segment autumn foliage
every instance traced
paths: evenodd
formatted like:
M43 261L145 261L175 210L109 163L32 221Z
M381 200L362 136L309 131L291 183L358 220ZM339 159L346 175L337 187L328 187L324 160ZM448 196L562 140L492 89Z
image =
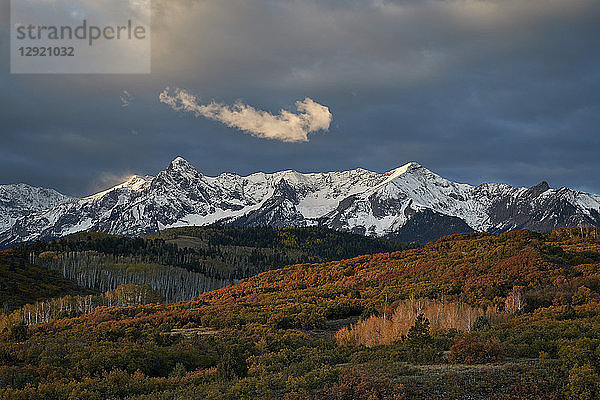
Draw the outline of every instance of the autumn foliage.
M340 261L290 265L253 276L238 283L173 305L147 301L156 293L125 287L111 294L111 301L71 315L69 302L56 303L65 313L54 315L45 322L23 321L23 315L0 328L0 398L15 399L124 398L134 400L189 398L220 399L404 399L452 398L555 399L595 398L600 392L597 381L600 370L600 244L596 230L571 229L544 234L521 231L498 235L476 233L450 236L420 248L355 257ZM46 306L38 302L40 315L47 312Z
M368 347L389 344L402 340L408 333L419 315L423 315L428 320L432 334L452 331L469 332L477 318L484 316L489 320L499 321L505 318L505 314L492 309L487 310L479 307L473 307L463 302L445 302L437 300L412 298L407 300L402 300L395 303L395 309L390 311L390 315L378 316L373 315L348 327L343 328L335 334L339 344L362 344Z
M475 364L492 362L500 360L504 358L504 354L501 343L496 339L491 339L483 340L476 337L463 336L456 339L450 349L449 361L455 363Z

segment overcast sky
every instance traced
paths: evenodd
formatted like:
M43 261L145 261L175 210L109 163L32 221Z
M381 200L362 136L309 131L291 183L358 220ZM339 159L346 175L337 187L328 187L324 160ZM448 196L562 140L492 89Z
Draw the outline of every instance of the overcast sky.
M306 172L363 168L383 172L414 160L444 177L465 183L500 182L529 187L545 179L553 187L567 186L600 194L600 45L600 0L427 0L371 1L153 0L152 73L148 75L13 75L9 74L8 0L0 0L0 184L21 182L53 188L70 195L84 195L111 186L130 174L155 174L180 155L206 174L268 172L290 169Z

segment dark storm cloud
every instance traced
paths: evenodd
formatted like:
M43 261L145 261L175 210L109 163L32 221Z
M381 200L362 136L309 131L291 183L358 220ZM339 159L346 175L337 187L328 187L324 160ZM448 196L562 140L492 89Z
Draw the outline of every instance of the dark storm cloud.
M234 1L154 0L152 74L147 76L24 76L8 74L6 23L4 16L1 41L0 106L2 120L0 142L0 183L21 181L55 188L71 194L85 194L113 183L130 173L155 173L180 154L210 176L225 171L246 173L294 168L301 171L335 170L362 167L384 172L413 159L447 178L470 183L496 181L528 186L547 179L552 186L564 185L600 193L595 173L600 167L600 139L597 132L600 121L600 53L596 43L599 36L600 3L596 1L439 0L389 1ZM275 114L282 109L293 109L296 100L308 97L328 106L334 118L328 134L311 137L308 143L278 143L239 134L215 122L175 113L158 101L158 95L166 86L186 88L198 95L199 101L231 104L239 100ZM130 95L127 108L121 105L124 91Z

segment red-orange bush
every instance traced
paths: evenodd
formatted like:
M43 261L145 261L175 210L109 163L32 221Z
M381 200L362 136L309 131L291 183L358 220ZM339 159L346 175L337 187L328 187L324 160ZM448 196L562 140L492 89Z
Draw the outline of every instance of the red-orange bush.
M350 370L340 375L338 382L329 387L319 396L316 397L319 399L352 400L406 400L403 386L399 384L394 384L389 378L377 378L358 373L352 370Z
M503 347L497 339L489 339L484 341L476 337L460 337L455 340L453 345L450 350L449 361L454 363L477 364L497 361L504 358L504 354Z

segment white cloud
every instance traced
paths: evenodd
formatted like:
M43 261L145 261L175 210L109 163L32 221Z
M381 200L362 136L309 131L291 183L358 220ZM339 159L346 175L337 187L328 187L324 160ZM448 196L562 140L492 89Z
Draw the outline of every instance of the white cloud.
M327 107L317 103L308 97L301 101L296 102L297 114L283 109L276 115L270 113L239 102L229 105L213 102L206 104L199 104L195 96L183 89L175 89L174 94L170 94L169 87L159 95L160 101L168 105L174 110L194 113L197 117L201 116L221 122L230 127L236 128L257 137L280 140L286 142L308 142L308 134L319 130L328 131L332 118L332 114Z
M120 96L121 103L122 107L128 107L131 102L134 98L127 90L123 90Z

